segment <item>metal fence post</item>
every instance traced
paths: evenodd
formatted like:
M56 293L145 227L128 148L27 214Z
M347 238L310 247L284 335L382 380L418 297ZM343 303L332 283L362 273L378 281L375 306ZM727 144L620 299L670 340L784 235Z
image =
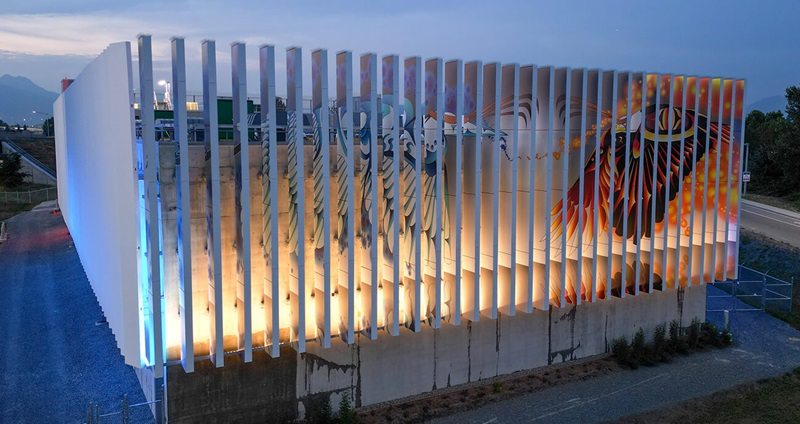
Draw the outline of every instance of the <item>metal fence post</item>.
M130 422L129 411L129 403L127 394L125 394L122 401L121 410L122 424L129 424Z
M763 283L762 286L762 308L765 312L766 310L766 274L762 274Z

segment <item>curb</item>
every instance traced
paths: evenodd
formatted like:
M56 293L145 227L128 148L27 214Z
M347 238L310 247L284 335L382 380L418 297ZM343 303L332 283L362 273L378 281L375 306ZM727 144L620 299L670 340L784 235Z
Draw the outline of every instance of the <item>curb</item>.
M740 201L744 204L762 209L787 216L800 220L800 213L798 213L784 209L749 200L743 199Z

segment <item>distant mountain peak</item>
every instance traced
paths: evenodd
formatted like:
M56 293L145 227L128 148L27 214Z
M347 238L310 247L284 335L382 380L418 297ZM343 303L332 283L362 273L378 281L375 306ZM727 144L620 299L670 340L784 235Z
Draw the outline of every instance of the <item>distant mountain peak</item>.
M749 112L754 110L758 110L764 113L767 113L775 111L785 112L785 109L787 105L786 99L784 95L777 95L762 99L756 102L747 105L747 111Z
M14 76L5 74L0 77L0 119L12 125L16 124L33 126L40 125L48 115L52 116L53 104L59 94L47 90L37 85L27 78L22 76ZM41 112L34 114L34 110Z
M33 91L41 93L48 93L57 95L58 94L49 91L37 85L33 82L27 78L23 76L14 76L7 74L3 74L5 75L0 76L0 85L13 88L24 91Z

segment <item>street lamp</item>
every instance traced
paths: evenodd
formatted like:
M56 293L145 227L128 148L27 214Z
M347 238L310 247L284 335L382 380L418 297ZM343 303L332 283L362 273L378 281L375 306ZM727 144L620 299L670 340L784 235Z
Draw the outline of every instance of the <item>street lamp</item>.
M37 114L43 115L47 116L42 118L43 123L42 126L42 130L45 136L53 135L52 134L52 126L48 132L46 128L47 124L47 120L51 117L51 114L45 112L33 110L32 113Z
M48 113L40 111L33 110L32 112L33 114L37 114L46 115L46 117L43 117L42 120L48 119L51 115Z
M173 109L172 105L170 87L170 82L165 80L160 80L158 83L159 86L164 86L165 88L164 99L163 103L166 105L168 111Z

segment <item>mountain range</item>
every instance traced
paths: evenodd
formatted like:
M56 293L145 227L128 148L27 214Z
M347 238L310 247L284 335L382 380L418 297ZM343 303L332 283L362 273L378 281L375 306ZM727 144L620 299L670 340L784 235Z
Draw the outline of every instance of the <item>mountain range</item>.
M0 119L10 125L22 125L37 126L42 124L43 120L51 116L53 112L53 104L59 94L47 90L37 85L25 77L6 75L0 76ZM33 113L33 111L42 112L44 113Z
M786 97L783 95L768 97L747 106L747 110L748 114L750 111L757 110L766 113L774 111L780 111L785 113L785 109L787 105Z

